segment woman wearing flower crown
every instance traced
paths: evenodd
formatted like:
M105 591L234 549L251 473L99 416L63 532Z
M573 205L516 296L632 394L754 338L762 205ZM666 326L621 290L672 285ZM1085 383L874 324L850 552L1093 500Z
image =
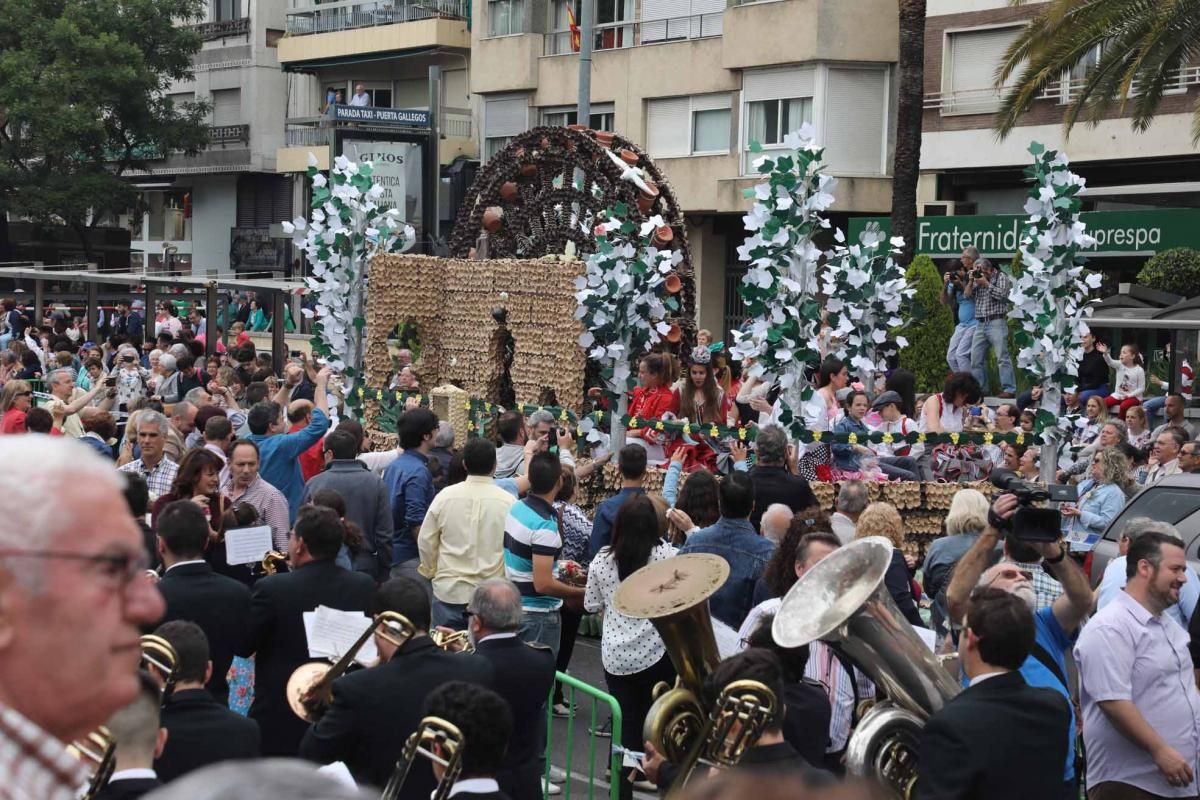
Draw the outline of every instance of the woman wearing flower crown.
M672 444L672 452L683 447L687 452L684 470L691 471L703 468L713 471L717 471L717 458L714 450L698 439L707 435L712 425L727 425L731 402L717 382L712 362L712 354L708 347L698 346L691 351L686 377L680 391L679 416L689 421L693 427L691 437L681 437Z

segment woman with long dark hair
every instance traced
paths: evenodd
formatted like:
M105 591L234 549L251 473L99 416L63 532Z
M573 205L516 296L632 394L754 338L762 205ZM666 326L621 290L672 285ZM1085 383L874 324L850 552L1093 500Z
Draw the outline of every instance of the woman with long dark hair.
M166 506L177 500L190 500L201 507L209 521L210 537L206 558L215 572L229 576L248 584L252 583L253 578L249 566L227 564L224 534L227 527L236 527L237 523L232 513L233 502L219 491L220 473L224 465L216 454L206 449L198 448L187 451L180 463L171 491L156 500L151 509L151 527L156 530L159 515Z
M601 549L589 567L583 607L592 614L604 610L602 645L602 660L608 690L620 703L622 714L621 743L631 747L642 741L642 723L651 705L653 688L659 681L674 682L675 672L661 638L649 620L634 619L623 615L613 605L613 598L621 582L646 564L675 556L675 548L660 538L657 512L650 498L641 494L627 500L616 515L611 544ZM621 777L622 796L630 796L630 783Z
M686 376L680 391L679 414L690 421L694 427L691 435L695 440L707 436L712 425L726 425L730 405L729 400L717 381L712 364L712 353L705 347L696 347L692 352ZM686 452L685 470L691 472L702 468L716 471L717 465L716 452L702 441L692 445L681 438L673 442L674 451L682 449Z

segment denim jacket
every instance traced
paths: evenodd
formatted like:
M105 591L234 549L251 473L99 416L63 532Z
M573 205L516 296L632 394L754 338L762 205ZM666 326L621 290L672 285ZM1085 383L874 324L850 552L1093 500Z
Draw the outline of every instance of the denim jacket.
M834 443L832 447L834 466L841 470L848 471L859 471L861 467L861 455L856 452L856 446L848 443ZM866 446L867 442L866 436L871 433L863 421L856 422L847 414L841 418L834 426L834 433L856 433L859 437L859 445Z
M764 571L774 552L775 546L771 541L759 535L747 519L733 519L722 517L714 524L691 535L679 553L706 553L721 556L730 564L730 574L725 583L709 600L711 615L735 630L739 628L751 609L755 584Z

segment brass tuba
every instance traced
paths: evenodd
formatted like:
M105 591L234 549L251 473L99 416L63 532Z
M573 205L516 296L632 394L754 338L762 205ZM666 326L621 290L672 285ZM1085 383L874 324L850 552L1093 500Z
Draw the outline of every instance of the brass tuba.
M349 668L358 653L370 637L377 632L380 637L399 647L414 635L417 629L405 616L393 611L383 611L377 615L356 641L337 662L331 665L316 661L303 664L294 670L286 684L286 697L292 711L303 720L313 722L327 709L332 700L332 683Z
M703 702L703 680L721 661L706 600L725 583L729 573L729 564L717 555L687 554L647 564L624 580L614 595L613 606L617 612L634 619L650 619L663 640L678 677L674 688L661 683L655 690L656 698L644 722L643 736L668 760L680 766L675 788L681 787L703 754L707 737L712 728L711 714Z
M274 575L278 573L281 566L287 565L287 555L278 551L272 550L266 553L261 562L257 567L261 575Z
M431 796L431 800L446 800L451 789L461 773L463 762L463 750L466 745L465 739L459 728L445 719L433 716L422 718L417 730L407 740L401 757L381 796L381 800L397 800L401 790L417 756L422 756L443 767L445 771ZM433 752L435 744L440 752Z
M885 537L868 537L839 548L816 564L787 593L772 625L773 638L783 647L798 647L817 640L827 643L869 676L888 698L867 711L849 740L846 756L848 773L880 779L899 798L909 798L916 781L919 735L927 719L961 690L900 612L883 582L891 561L893 546Z

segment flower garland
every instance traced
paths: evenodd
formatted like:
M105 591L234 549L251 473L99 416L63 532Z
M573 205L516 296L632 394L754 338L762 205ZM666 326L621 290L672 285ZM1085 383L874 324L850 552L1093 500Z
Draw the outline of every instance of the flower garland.
M627 393L637 382L631 367L632 361L662 339L678 340L679 327L667 320L670 314L680 309L677 295L683 284L675 269L683 259L682 252L670 248L675 234L660 215L655 215L640 224L628 219L629 209L624 203L617 203L599 215L601 219L594 227L597 250L586 258L586 273L575 282L577 306L575 317L582 321L585 329L578 342L600 366L602 377L610 392L618 396L619 411L623 412Z
M758 156L753 166L766 180L744 194L756 201L743 221L750 234L738 249L739 260L751 263L739 289L751 320L749 330L733 332L734 343L729 352L736 360L754 359L746 374L781 387L782 423L797 435L805 428L798 410L813 392L804 374L805 363L820 356L815 348L821 311L817 299L820 251L813 242L813 235L830 224L822 215L834 202L835 179L820 172L823 150L815 142L812 127L807 125L783 138L787 153ZM753 142L751 152L762 152L761 144Z
M1091 313L1091 292L1100 287L1101 275L1085 270L1081 249L1094 246L1096 240L1087 234L1080 218L1081 202L1078 196L1085 191L1085 179L1071 172L1067 156L1035 142L1028 148L1035 161L1025 172L1034 183L1024 207L1029 216L1020 236L1019 254L1023 272L1014 276L1009 298L1014 307L1008 315L1022 324L1015 334L1018 366L1043 387L1040 417L1049 425L1057 418L1062 389L1074 386L1082 354L1082 336L1089 331L1085 320Z
M342 156L337 157L328 178L317 170L315 155L310 154L307 175L313 187L310 220L299 217L283 224L284 232L293 235L294 244L305 254L312 274L304 280L316 301L315 311L304 308L304 316L315 319L311 344L319 359L344 376L347 404L356 408L361 405L361 393L350 391L362 370L366 299L369 259L377 253L404 252L415 242L414 229L401 220L399 211L393 208L384 209L377 204L385 189L371 180L373 165L369 162L357 164Z
M828 298L825 306L831 339L831 354L847 362L868 390L874 391L875 375L887 371L886 358L908 344L903 336L893 336L893 331L906 323L900 316L901 304L912 299L916 292L915 287L907 285L905 270L892 258L903 248L903 238L895 237L890 240L890 250L884 254L879 251L884 237L877 226L870 226L860 234L860 242L846 247L844 234L840 229L835 232L836 246L829 252L825 271L822 277L822 291Z

